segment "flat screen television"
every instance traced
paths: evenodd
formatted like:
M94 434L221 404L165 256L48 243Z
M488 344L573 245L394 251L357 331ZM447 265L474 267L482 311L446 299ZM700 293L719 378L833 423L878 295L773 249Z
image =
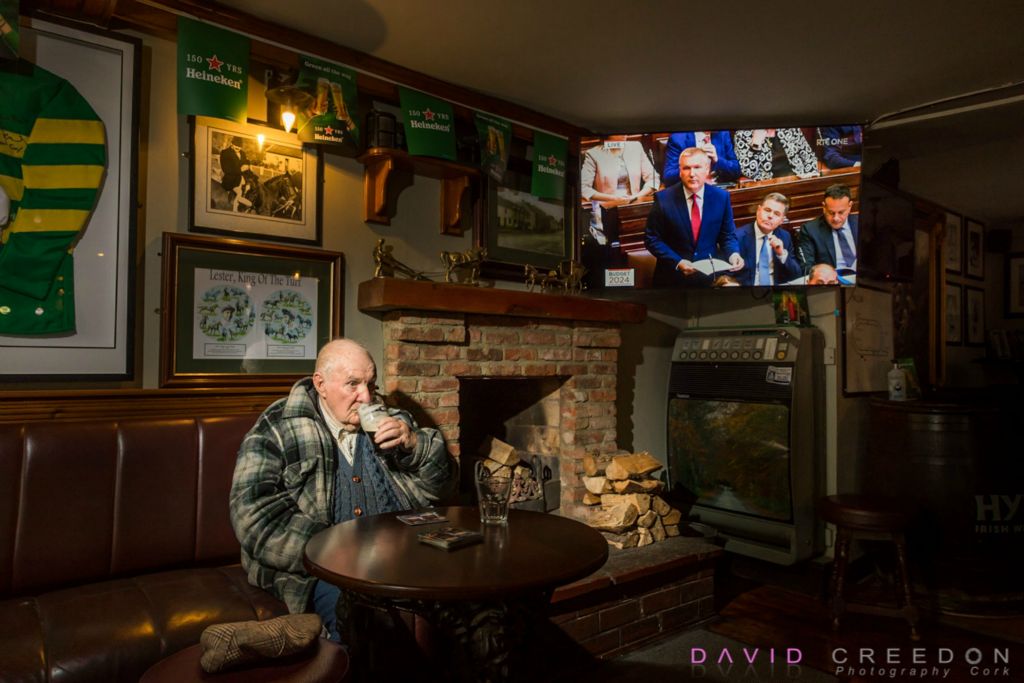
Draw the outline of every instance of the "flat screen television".
M681 287L855 285L860 251L858 217L861 180L862 128L858 124L794 128L743 129L610 135L581 139L579 233L581 237L581 261L587 269L588 289ZM697 211L694 216L690 192L699 186Z

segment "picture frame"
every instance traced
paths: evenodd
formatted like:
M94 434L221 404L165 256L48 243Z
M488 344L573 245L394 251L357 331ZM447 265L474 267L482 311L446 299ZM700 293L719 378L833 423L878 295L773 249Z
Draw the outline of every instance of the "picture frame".
M106 148L106 167L102 186L88 221L74 244L74 284L75 328L73 332L50 336L0 335L0 352L3 358L0 381L23 382L122 382L134 379L136 364L136 267L139 104L142 43L135 38L56 20L22 17L20 56L66 80L83 96L104 124Z
M945 341L947 345L961 345L963 341L963 288L959 284L947 282L945 286L944 307L945 321Z
M951 212L945 212L945 228L943 246L945 269L947 273L961 274L963 266L963 221L961 215Z
M524 282L526 265L543 271L556 270L563 261L576 260L572 203L563 196L561 200L539 199L530 193L532 165L529 161L529 150L516 156L514 147L506 172L500 182L488 175L481 177L484 189L482 207L475 222L474 241L476 247L487 249L487 257L480 270L484 277ZM567 176L566 194L573 184Z
M1006 262L1004 304L1006 317L1024 317L1024 252L1015 252L1007 255Z
M343 254L301 247L177 233L163 233L160 380L161 387L204 386L288 386L313 371L317 352L322 345L343 333Z
M323 159L319 148L303 145L294 134L254 122L240 123L200 116L190 117L190 232L196 232L317 246L322 245L322 195Z
M965 345L970 346L985 346L986 339L985 322L984 290L980 288L965 286Z
M965 241L965 267L964 271L966 276L975 279L984 279L984 261L985 257L984 231L983 224L966 218Z

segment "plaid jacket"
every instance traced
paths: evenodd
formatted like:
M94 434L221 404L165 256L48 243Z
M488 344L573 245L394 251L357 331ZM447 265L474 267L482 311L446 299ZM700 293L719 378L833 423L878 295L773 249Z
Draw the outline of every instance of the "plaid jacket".
M292 613L306 612L315 579L307 574L303 566L303 547L313 534L333 524L332 512L335 508L335 481L338 465L337 447L318 409L311 377L295 383L288 396L269 406L243 440L237 457L230 497L231 522L241 545L241 562L251 584L267 590L284 601ZM452 492L457 481L456 466L436 429L416 429L418 440L415 450L390 464L387 471L398 491L413 509L434 504ZM392 411L395 415L416 427L409 415L402 411Z

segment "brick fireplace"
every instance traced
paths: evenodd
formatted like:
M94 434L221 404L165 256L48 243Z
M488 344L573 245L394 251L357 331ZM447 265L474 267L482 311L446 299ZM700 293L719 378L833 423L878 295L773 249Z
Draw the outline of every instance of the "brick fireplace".
M360 310L381 314L385 346L382 373L384 390L425 424L435 426L443 433L451 453L460 460L464 488L483 437L495 436L526 452L557 456L561 483L560 514L585 520L581 460L587 453L616 451L616 387L621 324L643 321L644 307L638 304L381 278L363 282L359 294Z

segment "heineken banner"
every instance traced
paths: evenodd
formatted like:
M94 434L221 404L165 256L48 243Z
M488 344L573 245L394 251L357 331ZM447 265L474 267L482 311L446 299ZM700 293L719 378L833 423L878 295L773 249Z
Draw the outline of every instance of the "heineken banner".
M450 160L456 160L453 111L450 103L421 92L400 87L400 102L404 117L407 146L410 154L417 155L438 157Z
M297 114L298 137L301 141L331 144L351 143L354 150L358 147L360 137L358 121L356 73L348 68L310 56L300 56L300 70L296 86L313 96L312 105Z
M539 198L564 199L565 193L565 181L567 150L567 139L535 130L534 135L533 155L534 159L531 187L531 194Z
M511 124L507 120L477 112L475 118L480 144L480 163L482 170L499 182L503 179L507 167L511 137Z
M0 0L0 59L17 59L19 48L19 0Z
M178 113L210 116L245 123L247 116L247 94L250 42L247 37L184 17L178 17L178 63L177 86Z

